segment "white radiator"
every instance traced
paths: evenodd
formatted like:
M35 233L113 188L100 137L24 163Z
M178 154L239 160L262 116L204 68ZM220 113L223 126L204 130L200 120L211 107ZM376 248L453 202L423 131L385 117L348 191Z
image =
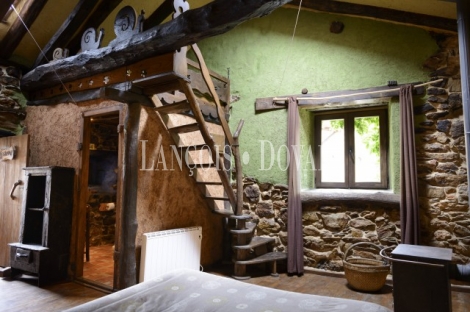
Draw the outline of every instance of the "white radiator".
M157 276L175 269L186 268L199 270L200 266L202 227L191 227L187 228L160 231L149 233L144 233L142 245L139 281L142 282L156 277Z

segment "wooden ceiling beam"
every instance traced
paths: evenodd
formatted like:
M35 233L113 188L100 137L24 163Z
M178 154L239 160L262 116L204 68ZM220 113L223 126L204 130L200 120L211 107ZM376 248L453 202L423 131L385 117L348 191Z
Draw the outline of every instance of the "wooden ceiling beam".
M68 39L65 43L59 44L55 44L55 47L60 46L67 48L70 52L70 54L76 54L81 48L81 39L83 34L88 28L92 27L97 29L109 15L123 0L101 0L94 11L88 11L87 17L78 24L75 28L71 27L67 27L67 30L64 31L63 38ZM108 36L112 36L114 34L107 34ZM41 64L39 62L36 66L35 67ZM97 2L96 0L93 2Z
M27 30L20 19L17 18L8 31L0 43L1 48L0 51L0 58L7 59L10 57L21 41L27 32ZM30 28L44 7L48 0L35 0L33 1L27 1L19 14L28 28Z
M54 35L49 41L43 49L43 53L40 53L35 62L32 68L34 68L48 60L52 60L52 54L54 49L59 48L65 48L70 38L82 24L87 18L90 13L94 9L98 2L95 0L80 0L71 13L64 22Z
M429 28L457 32L457 23L455 19L451 19L403 11L366 5L357 4L337 1L325 0L302 0L302 8L312 9L313 10L322 12L355 16L376 19L398 23L414 25ZM300 1L298 0L293 0L291 4L298 6Z
M22 91L29 92L44 89L61 83L95 75L99 73L128 65L154 56L173 52L180 48L197 42L205 38L225 33L245 21L269 14L277 8L291 1L289 0L214 0L204 6L184 12L179 17L168 22L154 27L124 40L114 47L106 47L96 50L87 51L83 53L40 66L23 76L21 83Z
M13 3L16 0L4 0L0 1L0 20L2 20L4 18L10 7Z
M96 8L94 12L90 14L86 22L82 24L82 25L74 35L72 33L72 38L68 46L69 50L73 53L77 53L81 48L81 38L86 29L92 27L96 29L100 26L113 10L120 4L121 4L122 0L102 0ZM108 34L108 36L112 36L114 34Z
M168 16L174 12L173 0L164 0L162 4L147 18L145 19L143 28L146 30L161 24Z

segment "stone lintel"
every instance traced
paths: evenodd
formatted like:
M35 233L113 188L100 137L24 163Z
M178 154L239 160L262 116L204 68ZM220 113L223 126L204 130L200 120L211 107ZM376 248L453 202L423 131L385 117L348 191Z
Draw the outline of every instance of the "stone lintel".
M400 208L400 194L395 194L390 191L378 190L372 190L328 189L316 189L312 190L301 191L301 200L303 209L307 209L312 206L321 205L325 205L346 204L352 202L356 204L360 203L369 204L376 204L382 207L396 208Z

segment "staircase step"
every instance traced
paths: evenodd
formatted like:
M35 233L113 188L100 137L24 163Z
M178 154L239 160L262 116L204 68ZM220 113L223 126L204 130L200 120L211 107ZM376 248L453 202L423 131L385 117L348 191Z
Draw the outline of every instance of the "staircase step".
M230 200L226 197L213 196L207 195L209 196L205 196L205 198L215 200L222 200L226 201Z
M196 164L194 163L190 163L189 162L188 167L193 168L206 168L204 169L211 168L216 168L216 164L214 163L200 163Z
M197 145L179 146L178 147L178 151L182 151L180 152L185 153L188 151L197 151L206 150L210 150L210 149L209 145L205 144L197 144Z
M230 219L244 220L251 219L252 217L251 215L247 214L243 214L241 215L234 215L230 216Z
M219 209L217 210L213 210L214 213L223 215L227 217L228 216L233 215L233 211L228 209Z
M195 177L196 182L221 182L221 179L216 169L212 168L205 170L198 168L193 168L195 169L191 169L194 179Z
M206 150L210 153L211 149L209 145L207 144L197 144L193 145L189 145L183 146L185 145L179 146L178 147L178 151L182 152L183 153L196 152L197 150L197 152L201 151ZM220 156L224 156L224 150L219 148L218 151Z
M256 223L249 222L247 223L246 224L247 229L232 229L229 231L233 234L248 234L252 232L253 232L257 225Z
M246 245L237 246L233 246L233 249L243 250L244 249L252 249L262 245L269 244L275 241L275 239L270 237L264 237L257 236L253 237L250 243Z
M192 123L194 124L190 124L179 126L174 127L167 129L172 133L177 133L175 134L184 133L199 131L199 125L196 123Z
M216 200L208 198L205 198L211 211L225 215L225 217L230 217L228 216L233 215L233 211L229 205L227 205L228 201L222 200Z
M179 150L186 147L198 145L202 145L206 144L200 132L193 132L191 133L187 133L173 134L172 137L175 143Z
M203 181L198 181L195 183L203 185L223 185L222 182L218 181L220 182L216 181L207 181L209 182ZM232 215L231 218L233 217Z
M262 263L270 262L274 261L287 259L287 254L283 252L270 252L249 260L237 261L235 261L236 264L241 265L259 264Z
M11 267L0 267L0 277L4 277L4 278L12 276L11 275Z
M185 112L191 110L190 104L186 101L182 101L173 104L169 104L161 106L155 108L155 111L165 114L172 114Z

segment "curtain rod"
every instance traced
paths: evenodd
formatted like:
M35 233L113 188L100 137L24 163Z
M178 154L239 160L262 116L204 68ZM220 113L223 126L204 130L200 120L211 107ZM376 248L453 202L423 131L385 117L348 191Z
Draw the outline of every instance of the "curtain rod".
M346 94L332 96L322 97L297 97L296 100L324 100L337 98L354 96L361 95L373 94L385 92L395 91L399 91L401 89L399 88L395 88L393 89L381 90L365 92L362 92ZM414 87L412 88L422 87L443 81L443 79L438 79L432 81L412 86ZM272 99L275 102L283 102L288 101L288 97L276 97Z

